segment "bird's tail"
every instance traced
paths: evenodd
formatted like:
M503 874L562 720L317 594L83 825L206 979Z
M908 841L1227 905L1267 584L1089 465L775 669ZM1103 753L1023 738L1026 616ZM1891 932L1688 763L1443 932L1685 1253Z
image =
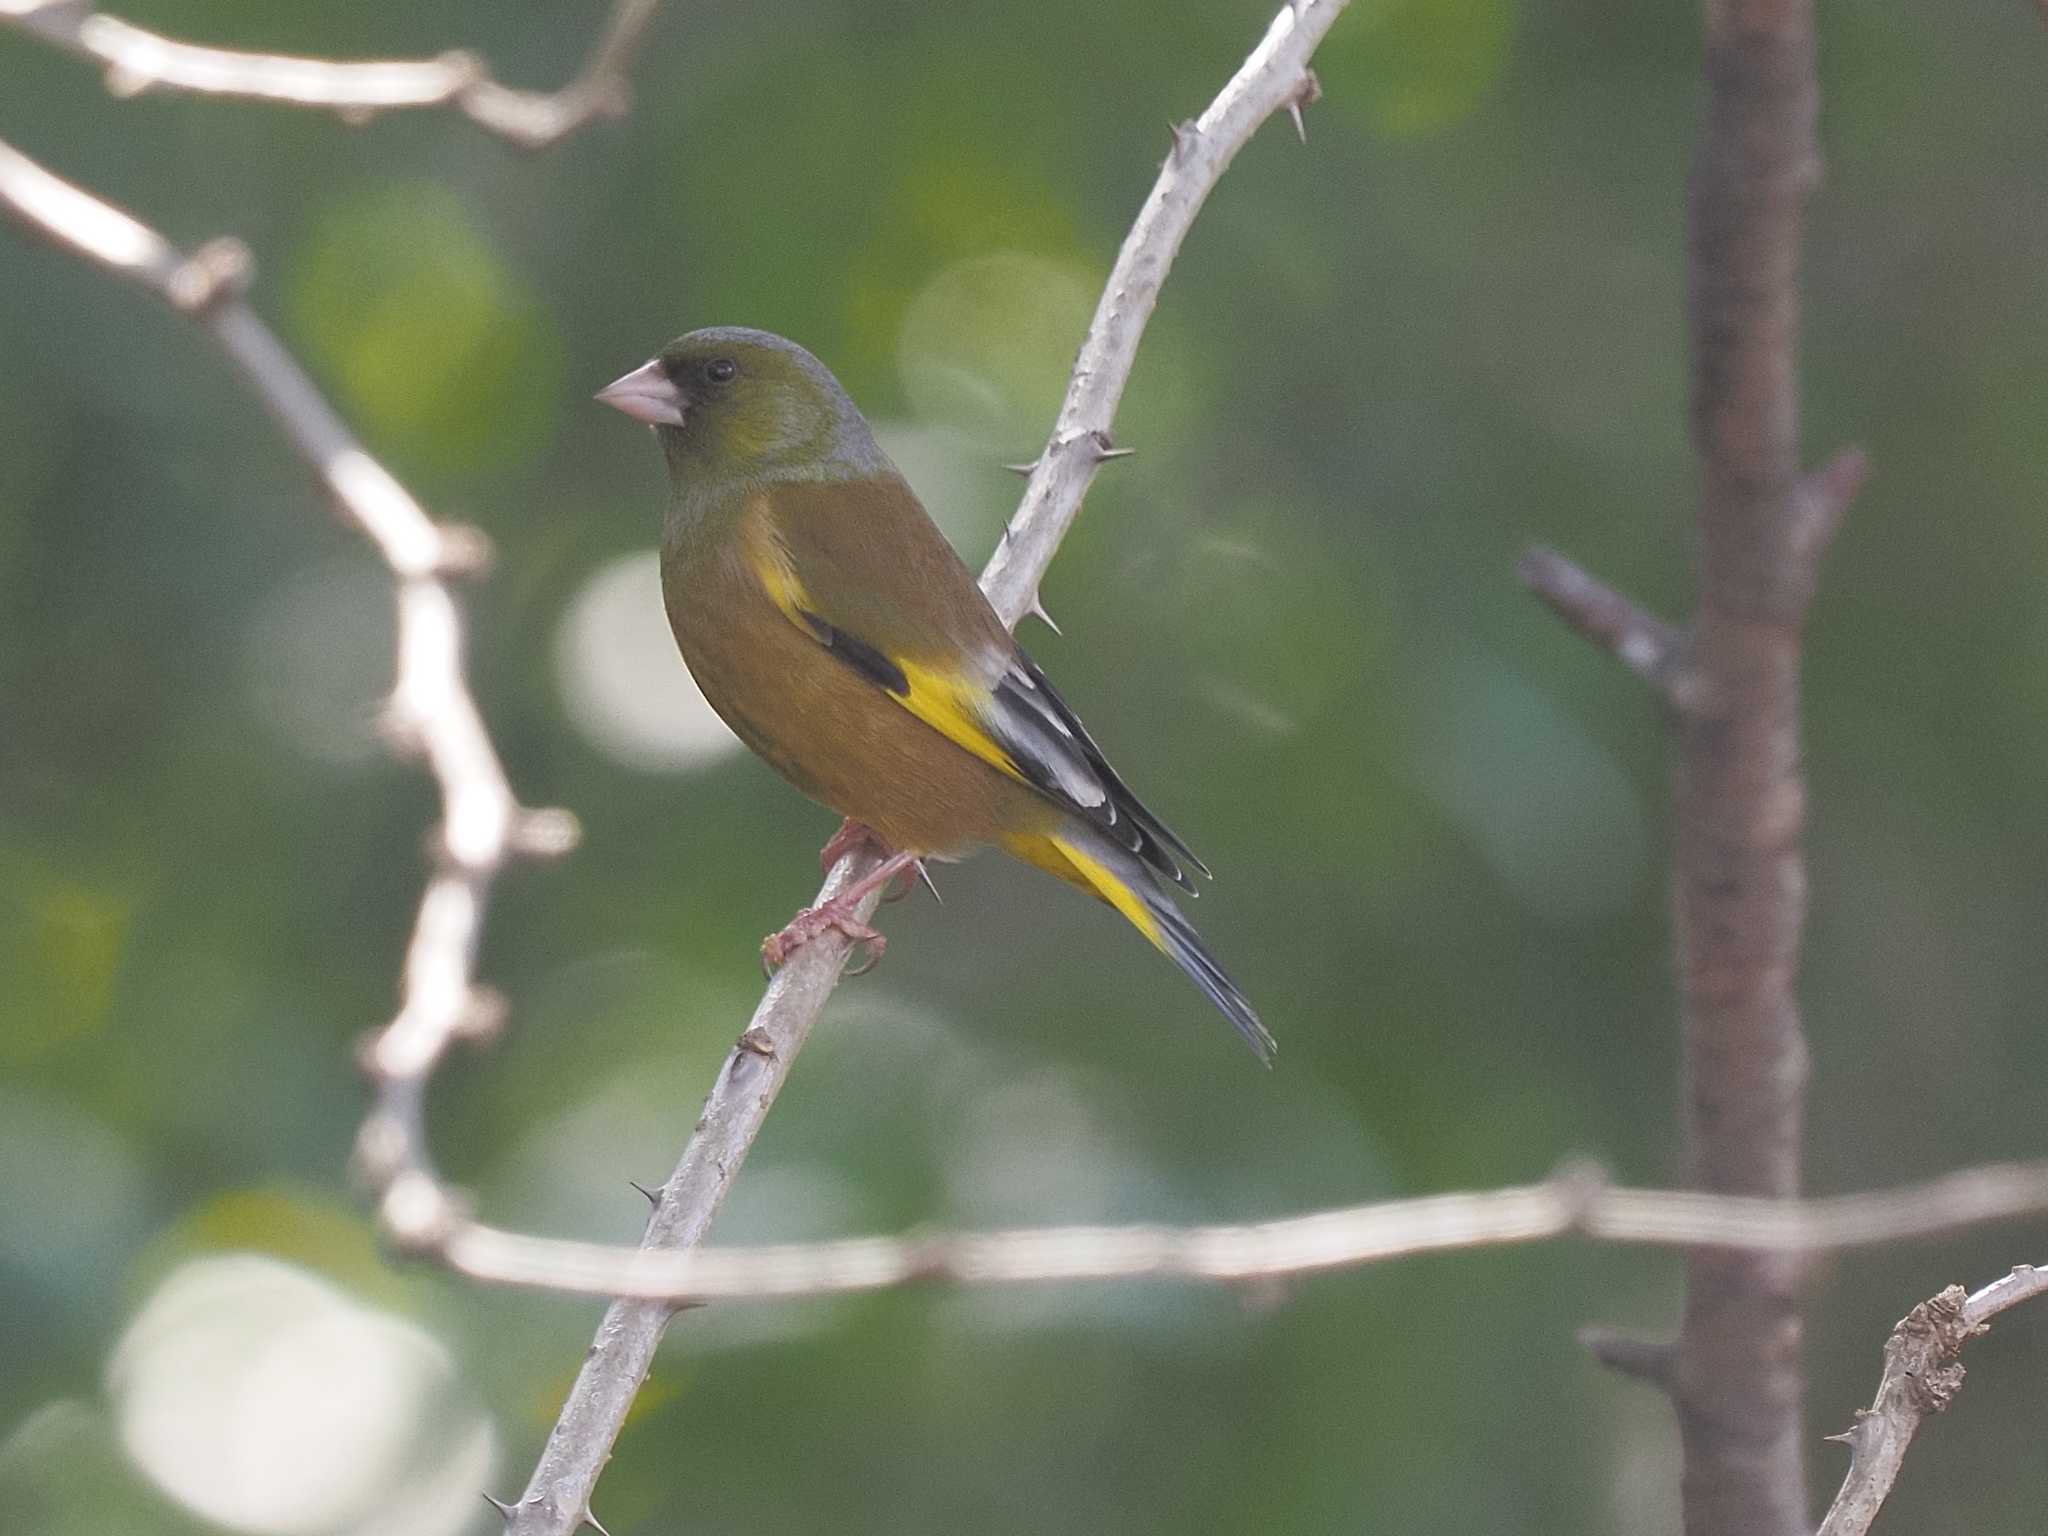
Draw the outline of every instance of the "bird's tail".
M1092 829L1070 821L1054 831L1021 834L1005 840L1006 851L1093 894L1119 912L1155 946L1175 962L1229 1020L1263 1063L1270 1066L1276 1043L1247 999L1227 974L1153 874L1134 854Z

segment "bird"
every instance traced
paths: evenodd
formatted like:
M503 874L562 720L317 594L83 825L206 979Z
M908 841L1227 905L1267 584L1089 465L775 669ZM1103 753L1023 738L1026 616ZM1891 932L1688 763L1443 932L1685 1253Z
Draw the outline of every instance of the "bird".
M924 873L925 859L952 860L992 846L1104 901L1185 972L1268 1065L1275 1049L1272 1034L1167 892L1173 886L1194 894L1208 867L1129 789L1070 706L1011 634L829 368L796 342L763 330L720 326L687 332L595 396L654 430L670 476L659 559L664 603L675 641L704 698L744 743L800 791L846 818L823 861L870 840L887 855L878 868L763 941L764 963L780 964L799 946L832 929L879 957L884 940L855 910L867 892Z

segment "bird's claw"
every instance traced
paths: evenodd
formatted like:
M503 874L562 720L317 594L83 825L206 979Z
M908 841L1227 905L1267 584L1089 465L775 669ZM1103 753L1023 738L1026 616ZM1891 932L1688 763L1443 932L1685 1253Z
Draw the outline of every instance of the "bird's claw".
M819 906L800 910L782 930L765 938L761 947L764 971L771 974L799 949L828 931L837 931L853 944L867 948L866 961L848 974L862 975L879 961L886 949L886 939L881 933L857 918L850 909L829 901Z

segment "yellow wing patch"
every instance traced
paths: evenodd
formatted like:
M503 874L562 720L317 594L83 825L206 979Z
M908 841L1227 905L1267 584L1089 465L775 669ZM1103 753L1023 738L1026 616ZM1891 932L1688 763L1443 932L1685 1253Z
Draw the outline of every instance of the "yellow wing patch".
M1022 783L1028 783L1004 748L991 736L978 711L983 690L972 681L927 666L894 658L911 685L907 695L892 695L915 716L974 755Z
M791 622L808 631L810 627L803 615L811 606L809 596L796 574L789 552L768 521L763 503L756 501L743 525L742 552L747 565L777 607Z
M888 662L898 668L908 683L908 692L884 690L910 713L956 744L1021 783L1029 783L1002 745L990 733L979 711L985 691L971 679L928 665L889 655ZM764 516L749 518L742 544L745 562L772 601L790 622L815 637L818 633L812 601L795 571L788 551Z

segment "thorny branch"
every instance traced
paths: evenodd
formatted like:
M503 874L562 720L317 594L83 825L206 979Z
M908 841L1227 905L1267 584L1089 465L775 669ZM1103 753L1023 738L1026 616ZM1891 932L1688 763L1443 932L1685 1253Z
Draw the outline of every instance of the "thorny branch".
M474 980L475 959L486 905L497 873L515 856L557 856L575 845L579 827L569 812L523 808L513 794L465 679L462 614L447 578L479 571L490 558L486 540L473 529L438 524L360 444L245 298L253 269L246 247L231 239L213 240L187 256L152 229L0 143L0 214L30 234L142 287L206 329L323 485L341 516L367 538L392 573L396 588L396 682L381 723L395 751L423 756L440 790L443 815L432 849L433 867L403 965L400 1012L365 1048L378 1099L358 1144L387 1226L414 1242L453 1223L455 1207L432 1173L422 1111L426 1080L453 1041L493 1031L503 1004Z
M0 0L0 23L11 24L65 51L103 65L107 90L120 97L161 90L265 101L333 111L349 122L362 122L385 110L452 106L487 131L527 150L545 148L597 119L623 116L631 100L627 70L660 0L617 0L576 77L556 92L523 91L498 83L479 56L462 49L429 59L334 61L203 46L168 38L94 9L86 0Z
M1958 1284L1915 1306L1895 1327L1885 1346L1882 1379L1870 1409L1859 1411L1852 1429L1833 1438L1849 1445L1851 1466L1819 1529L1818 1536L1864 1536L1896 1481L1903 1458L1924 1418L1948 1409L1965 1377L1959 1357L1963 1343L1988 1330L1990 1319L2015 1305L2048 1292L2048 1267L2023 1266L1969 1295Z
M1117 453L1109 433L1138 345L1172 261L1201 207L1236 153L1274 112L1299 109L1320 93L1308 61L1348 0L1285 0L1258 45L1200 117L1176 130L1172 149L1117 258L1082 346L1050 440L1032 469L1020 506L982 577L984 592L1009 625L1039 608L1036 591L1100 464ZM696 1133L659 1195L642 1250L683 1248L699 1240L722 1201L847 958L845 942L834 934L808 945L776 976L715 1082ZM589 1499L669 1319L669 1303L621 1300L610 1306L522 1498L507 1511L508 1536L565 1536L590 1516ZM523 1256L498 1244L442 1245L442 1258L478 1278L515 1279L497 1265ZM874 867L869 853L842 858L819 895L820 901ZM626 1288L600 1284L598 1291L621 1296ZM542 1247L527 1244L523 1257L536 1257Z

